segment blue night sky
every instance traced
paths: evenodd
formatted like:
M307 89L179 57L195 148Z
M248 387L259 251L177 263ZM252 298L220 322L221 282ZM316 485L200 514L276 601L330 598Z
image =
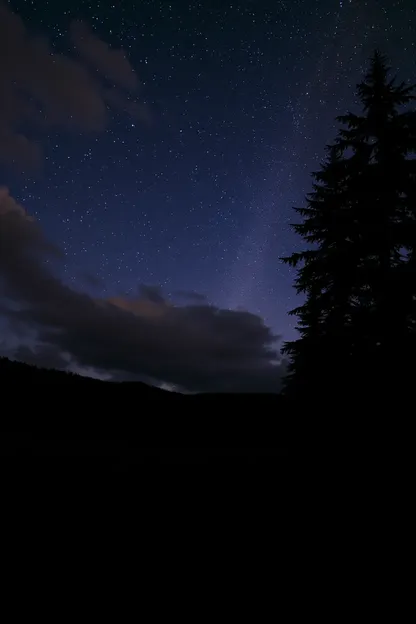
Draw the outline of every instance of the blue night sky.
M54 269L63 283L94 298L136 298L140 283L159 288L168 301L186 300L186 292L204 295L209 303L223 310L243 309L260 316L272 331L289 339L295 337L294 322L286 313L299 302L292 288L294 274L278 258L302 247L290 228L294 205L302 205L311 183L310 173L319 167L326 143L332 140L337 130L335 116L354 108L354 89L375 46L388 56L400 79L411 80L416 77L416 4L411 0L242 0L234 2L225 0L112 2L14 0L6 6L17 15L28 36L48 39L51 50L88 65L92 81L96 79L92 53L101 54L106 88L116 86L95 117L94 106L102 103L88 100L78 119L62 114L63 102L49 97L46 71L27 97L31 100L43 88L44 98L37 123L21 115L18 131L37 148L28 159L17 150L9 151L0 131L0 182L38 223L45 237L65 253ZM81 87L72 86L70 74L59 97L82 99ZM121 57L104 56L111 49L123 48L130 65L116 66ZM12 59L12 80L20 81L18 67L14 76ZM3 56L0 73L7 74Z

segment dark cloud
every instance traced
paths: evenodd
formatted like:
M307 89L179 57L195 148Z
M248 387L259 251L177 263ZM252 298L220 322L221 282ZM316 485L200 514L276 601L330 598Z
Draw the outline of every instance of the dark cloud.
M112 49L89 30L84 23L74 22L70 29L70 37L78 53L73 57L55 52L46 38L30 35L20 17L15 14L0 0L0 162L11 164L24 168L32 168L42 163L42 152L40 146L21 133L21 128L29 123L35 126L55 126L82 131L100 132L106 128L108 121L108 106L124 111L135 119L146 120L150 117L145 105L138 100L139 82L136 74L122 51Z
M104 283L102 279L98 277L87 272L83 271L79 276L79 279L86 285L91 288L96 289L102 288L104 287Z
M165 299L162 292L161 288L156 286L146 285L139 285L139 290L140 298L158 304L165 304Z
M175 291L174 295L179 298L182 299L190 301L202 303L207 301L206 297L202 294L198 293L194 291L180 290L176 291Z
M138 78L126 56L122 50L115 50L110 48L107 44L94 34L84 22L80 21L72 21L70 28L70 32L71 40L76 51L104 77L111 82L130 90L134 91L138 89Z
M20 345L14 349L12 353L14 359L31 365L35 365L42 368L62 370L68 370L69 362L65 355L61 352L53 345L37 345L32 347L27 345Z
M4 126L0 117L0 164L13 165L16 169L31 170L37 170L41 167L43 159L43 152L41 146L32 140L27 139L24 135L18 133ZM0 116L1 114L1 104L0 106Z
M46 263L46 259L59 259L60 251L46 240L37 223L11 198L6 189L1 189L0 197L0 296L14 304L11 308L4 307L3 312L36 332L37 342L67 355L80 367L139 376L195 391L275 391L279 389L280 370L275 344L277 339L259 317L249 312L220 309L206 303L178 306L166 300L157 288L143 287L136 298L117 297L110 300L95 299L64 284L51 270L52 262Z

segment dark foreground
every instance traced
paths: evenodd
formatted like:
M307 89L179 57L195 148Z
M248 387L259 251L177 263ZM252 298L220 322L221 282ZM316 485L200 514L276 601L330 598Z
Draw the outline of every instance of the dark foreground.
M59 472L89 471L102 472L133 471L141 465L180 464L240 465L245 464L273 465L278 459L289 457L289 428L282 398L277 395L203 395L187 396L167 392L139 383L114 384L36 368L2 359L0 363L0 380L7 407L2 410L0 429L0 457L9 470L32 470L40 467Z

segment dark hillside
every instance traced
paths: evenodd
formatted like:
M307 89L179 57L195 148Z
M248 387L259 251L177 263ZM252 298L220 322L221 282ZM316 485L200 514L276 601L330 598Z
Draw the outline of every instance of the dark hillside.
M204 463L209 462L270 462L279 457L288 455L288 429L283 407L283 399L277 395L183 395L162 390L140 383L119 383L105 382L59 371L41 369L2 358L0 362L0 376L3 393L7 398L7 409L2 413L0 452L2 456L18 458L22 461L39 457L68 458L91 458L131 465L144 462Z

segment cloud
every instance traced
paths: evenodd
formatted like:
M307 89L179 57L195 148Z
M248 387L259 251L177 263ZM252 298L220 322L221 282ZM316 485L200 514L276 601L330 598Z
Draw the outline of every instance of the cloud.
M76 51L104 77L108 80L125 88L134 91L138 89L138 80L133 68L122 50L113 50L103 41L93 34L87 25L81 21L73 21L70 26L70 37Z
M44 368L63 370L67 370L69 362L65 355L58 350L52 345L41 345L31 346L21 344L9 354L18 361Z
M11 304L3 307L3 314L36 333L37 344L43 345L42 353L51 355L56 350L80 367L110 372L129 378L133 375L193 391L275 391L279 390L280 370L276 345L277 339L259 317L248 312L221 309L204 302L179 306L165 299L158 289L144 286L135 298L96 299L65 284L53 273L51 260L60 258L60 250L46 240L38 224L3 188L0 192L0 297Z
M25 170L35 170L40 168L43 158L41 145L31 140L27 139L24 135L17 133L3 125L0 117L0 164L11 164L17 168L21 168ZM0 108L0 116L1 114L1 106Z
M139 286L139 292L142 299L147 300L155 304L165 304L165 299L163 295L160 287L143 284Z
M176 291L175 291L174 295L180 299L182 299L190 301L202 303L202 302L206 302L206 297L202 294L198 293L194 291L180 290Z
M73 56L57 53L46 38L31 35L20 17L14 13L0 0L0 162L14 165L24 169L33 168L42 164L42 151L40 145L22 133L22 127L41 128L52 126L70 130L100 132L106 128L109 118L109 107L126 113L135 119L145 121L149 119L149 113L144 103L139 100L139 83L137 75L122 51L112 49L95 35L81 22L74 22L70 27L70 38L77 52Z

